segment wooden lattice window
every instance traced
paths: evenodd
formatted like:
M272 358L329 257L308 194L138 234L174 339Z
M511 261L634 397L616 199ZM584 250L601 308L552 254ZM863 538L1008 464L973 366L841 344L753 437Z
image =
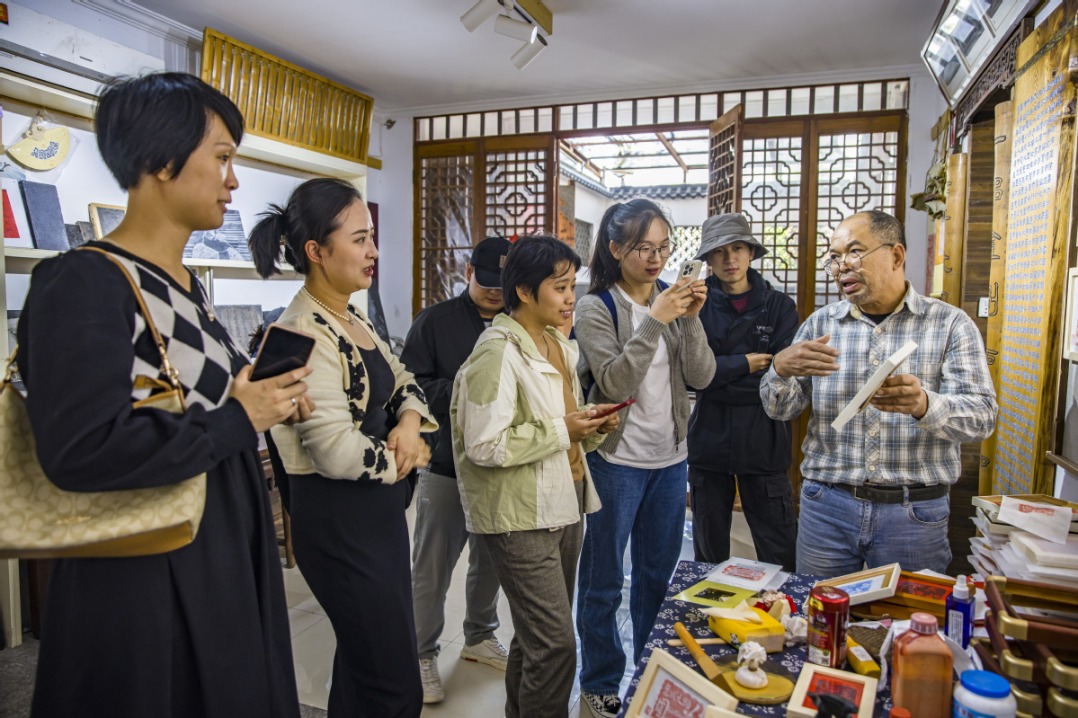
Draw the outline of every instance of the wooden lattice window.
M487 235L497 235L505 237L530 235L548 231L552 223L548 214L550 202L549 189L551 183L548 178L549 152L545 149L489 153L486 156L485 191L485 223Z
M774 288L797 298L800 219L802 192L802 168L803 150L801 137L749 138L743 143L742 186L741 211L749 223L753 233L770 252L760 260L759 269Z
M419 174L417 186L418 228L419 241L415 254L415 270L416 284L427 306L459 294L466 285L465 271L470 258L473 243L474 191L475 180L474 159L471 155L447 156L418 158Z

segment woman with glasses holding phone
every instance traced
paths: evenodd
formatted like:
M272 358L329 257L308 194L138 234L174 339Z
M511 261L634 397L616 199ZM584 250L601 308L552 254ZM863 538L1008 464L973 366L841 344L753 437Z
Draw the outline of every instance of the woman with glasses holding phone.
M715 361L698 315L706 300L704 281L685 276L669 287L658 279L671 252L671 223L658 204L640 198L611 206L602 217L590 266L590 292L578 302L575 335L582 353L578 371L589 388L589 403L619 403L633 397L637 401L622 411L622 425L587 459L603 508L587 518L579 576L577 626L581 641L581 702L593 717L613 718L621 708L618 688L627 660L615 620L624 585L623 558L627 544L632 540L630 612L633 624L634 662L638 661L680 555L686 507L686 441L689 412L688 387L705 388L715 372Z

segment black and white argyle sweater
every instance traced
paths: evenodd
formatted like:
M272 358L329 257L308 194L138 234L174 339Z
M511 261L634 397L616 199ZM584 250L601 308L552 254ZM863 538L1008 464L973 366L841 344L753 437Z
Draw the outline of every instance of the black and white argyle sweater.
M190 291L186 291L173 281L160 268L102 243L101 248L107 249L124 264L142 292L144 301L165 344L169 360L178 372L187 405L200 404L208 410L220 406L228 399L233 374L250 359L213 315L211 303L203 286L192 273ZM133 381L139 375L167 379L161 372L161 359L157 347L141 313L136 313L132 338L135 354L131 372ZM145 389L136 389L131 396L136 400L144 398L150 393Z

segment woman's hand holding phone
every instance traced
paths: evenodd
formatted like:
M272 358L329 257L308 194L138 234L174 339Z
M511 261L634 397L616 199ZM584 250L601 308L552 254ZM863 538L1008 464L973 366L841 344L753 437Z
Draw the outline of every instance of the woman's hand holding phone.
M582 411L571 412L563 417L572 443L578 443L594 432L607 421L607 417L596 416L597 412L594 408Z
M310 367L302 367L277 376L259 381L250 381L251 367L244 367L234 379L229 395L238 401L244 409L255 431L260 433L299 414L299 400L305 396L307 385L302 380L311 373ZM307 406L313 411L313 403Z

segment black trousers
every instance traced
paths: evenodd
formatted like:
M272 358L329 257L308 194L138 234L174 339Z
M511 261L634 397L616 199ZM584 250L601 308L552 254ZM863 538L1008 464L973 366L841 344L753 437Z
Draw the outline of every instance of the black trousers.
M795 571L797 526L792 501L792 488L787 474L757 475L716 473L689 466L689 475L695 557L697 561L720 563L730 557L730 536L735 495L740 492L742 508L750 529L758 560L781 565L787 571Z

